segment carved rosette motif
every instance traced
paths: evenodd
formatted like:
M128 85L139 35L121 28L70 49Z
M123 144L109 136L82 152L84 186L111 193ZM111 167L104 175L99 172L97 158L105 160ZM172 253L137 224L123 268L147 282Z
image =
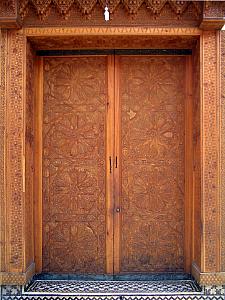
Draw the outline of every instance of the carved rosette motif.
M107 87L106 80L106 58L102 57L83 58L59 58L45 59L44 68L44 93L43 162L43 271L71 273L105 273L105 115L106 91Z
M121 228L122 232L121 250L122 254L121 267L121 272L149 272L182 271L184 266L184 128L184 109L185 87L180 78L185 78L185 58L179 57L168 58L150 57L128 58L124 57L120 59L121 71L120 79L121 85L122 119L122 190L121 194L122 218Z

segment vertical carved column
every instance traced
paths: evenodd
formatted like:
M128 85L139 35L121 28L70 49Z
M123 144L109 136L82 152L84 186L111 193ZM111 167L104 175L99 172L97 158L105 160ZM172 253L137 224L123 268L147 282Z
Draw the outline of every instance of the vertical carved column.
M5 185L5 192L3 204L5 203L4 211L5 213L5 234L5 247L3 247L5 251L5 266L0 274L0 283L7 284L24 284L28 278L34 273L34 265L31 258L27 259L27 255L29 255L28 240L26 233L26 226L29 213L27 214L28 205L25 200L25 130L26 80L26 37L21 33L15 30L7 32L7 52L3 53L6 64L7 73L5 89L6 93L3 97L6 108L6 140L4 148L5 150L5 178L7 178ZM29 260L30 265L26 264Z
M220 159L219 155L220 151L220 144L219 140L220 136L220 114L219 107L220 103L219 86L219 57L218 53L219 47L219 32L215 31L203 31L202 50L202 71L203 86L202 103L202 209L203 235L202 239L203 243L202 255L203 253L202 270L204 272L216 272L220 270L220 228L219 224L220 220L220 209L219 186L219 167Z
M224 273L225 271L225 31L222 31L221 34L221 269Z
M7 42L7 34L6 30L0 30L0 37L0 75L0 272L5 270L5 231L6 227L5 220L6 216L5 211L5 182L6 184L5 177L5 124L6 118L5 120L6 108L6 64Z
M203 285L224 284L225 280L225 273L221 272L221 209L220 180L221 176L220 171L220 146L221 142L220 137L221 124L220 99L220 32L215 30L203 31L201 47L201 71L202 85L201 89L202 93L201 110L201 148L202 180L201 184L202 192L202 202L201 217L202 221L201 256L201 263L200 270L194 274L198 281Z
M12 272L23 272L24 268L24 244L23 235L24 237L23 226L24 218L23 214L24 208L24 187L25 183L24 172L24 103L24 84L25 70L24 65L26 60L25 57L25 40L24 36L13 31L9 33L9 61L8 59L9 69L8 95L7 104L7 167L6 171L7 177L7 204L8 226L8 242L7 249L9 270Z

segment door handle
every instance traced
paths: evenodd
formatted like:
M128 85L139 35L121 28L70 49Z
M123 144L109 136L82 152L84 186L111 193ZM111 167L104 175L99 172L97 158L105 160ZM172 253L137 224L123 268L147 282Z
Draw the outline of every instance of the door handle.
M109 157L109 161L110 169L110 173L112 173L112 160L110 155Z

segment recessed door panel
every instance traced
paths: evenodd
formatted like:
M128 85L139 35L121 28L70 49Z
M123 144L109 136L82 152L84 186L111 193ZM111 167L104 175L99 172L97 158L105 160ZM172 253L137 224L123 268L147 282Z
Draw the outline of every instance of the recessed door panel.
M43 271L61 273L105 273L106 255L106 163L106 114L107 92L107 57L77 57L73 58L45 58L44 64L43 143Z
M115 238L116 272L172 272L184 270L184 158L184 137L185 123L184 118L185 96L185 57L147 57L117 57L117 111L119 111L117 126L118 135L117 140L117 152L120 159L120 165L117 173L118 181L116 205L120 211L115 217L116 230L117 234Z

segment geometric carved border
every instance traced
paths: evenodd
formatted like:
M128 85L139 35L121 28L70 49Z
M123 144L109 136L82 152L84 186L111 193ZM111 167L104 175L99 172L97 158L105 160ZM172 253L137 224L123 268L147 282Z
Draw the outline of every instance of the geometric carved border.
M174 28L162 28L156 27L158 28L144 27L72 27L68 28L64 27L56 27L54 28L50 27L38 28L32 27L34 28L25 28L20 30L22 34L23 32L27 37L32 36L61 36L61 35L65 36L88 35L118 35L116 36L125 35L183 35L190 35L199 36L202 32L202 30L193 27L187 28L180 28L182 27Z
M221 31L221 196L221 239L222 237L221 244L221 270L225 272L225 31Z
M11 272L4 272L0 273L0 285L12 285L10 284L24 285L34 276L35 272L35 265L33 262L26 271L26 272L21 273Z
M220 184L219 180L220 176L220 171L219 167L220 163L220 105L219 82L220 84L219 61L218 52L219 48L218 31L204 31L202 35L202 57L203 61L202 70L202 75L203 79L202 86L203 95L202 100L202 128L201 132L202 138L202 205L203 238L202 261L201 271L206 272L213 272L220 271L220 199L219 194L220 188Z
M0 54L0 73L1 71L0 78L0 270L5 270L5 233L6 229L5 210L6 205L5 200L5 187L6 183L5 178L5 140L6 134L5 136L6 118L6 66L7 40L7 31L3 30L0 33L0 43L1 47Z
M24 91L25 87L24 74L25 72L24 65L26 61L26 54L25 50L26 40L25 36L15 31L9 31L8 70L8 75L9 81L7 87L7 124L6 128L7 132L7 140L6 147L7 151L6 155L7 159L7 167L6 171L7 181L7 193L6 197L7 201L7 213L8 221L7 242L8 268L10 272L24 272L24 220L25 215L24 210L24 185L25 181L24 170L24 107Z
M199 284L203 286L216 285L224 285L225 283L225 272L200 272L197 266L193 264L192 267L192 274L195 279Z

